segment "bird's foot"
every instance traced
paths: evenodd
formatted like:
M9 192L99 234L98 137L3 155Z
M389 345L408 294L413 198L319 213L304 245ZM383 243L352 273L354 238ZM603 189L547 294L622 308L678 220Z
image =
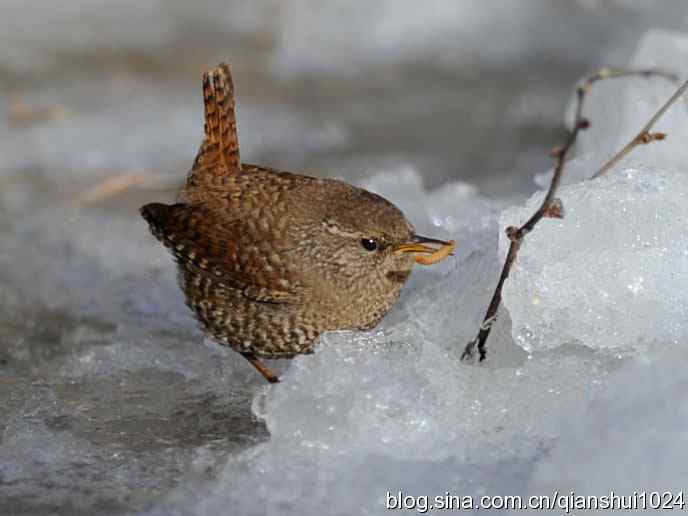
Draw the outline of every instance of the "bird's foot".
M252 353L241 353L243 357L247 359L266 380L270 383L277 383L280 381L277 375L274 373L265 365Z

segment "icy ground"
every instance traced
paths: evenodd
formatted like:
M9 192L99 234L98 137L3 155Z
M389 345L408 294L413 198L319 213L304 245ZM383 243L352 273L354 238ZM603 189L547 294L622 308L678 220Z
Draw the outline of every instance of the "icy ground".
M282 385L263 388L253 401L253 413L265 422L270 439L232 457L213 483L187 484L146 514L362 514L383 514L387 491L419 495L464 494L547 494L556 489L584 494L679 489L686 481L682 453L688 416L685 400L688 382L685 370L688 309L688 239L684 230L688 215L688 187L683 160L688 123L683 101L656 129L668 132L668 141L638 151L632 159L601 179L573 183L560 191L567 215L564 220L545 220L527 241L505 292L506 308L490 342L490 359L483 367L461 366L458 354L475 332L497 271L497 228L520 222L532 211L539 193L523 207L500 211L499 203L485 201L467 186L459 184L421 195L417 176L410 170L396 170L367 181L364 185L393 197L422 230L458 239L460 251L454 259L432 271L418 274L397 310L376 330L365 334L343 332L327 335L314 356L297 358L284 372ZM591 129L584 145L586 162L601 163L608 154L594 145L595 138L641 127L652 110L675 88L659 80L616 82L594 93ZM653 32L644 39L633 65L680 66L688 57L688 37ZM618 116L597 118L593 106L606 105L614 98ZM499 256L506 249L501 237Z
M420 232L458 240L457 255L439 266L415 272L398 306L374 332L328 334L314 355L272 364L282 372L283 383L268 387L239 356L203 339L183 303L170 259L148 233L136 209L152 192L87 206L76 195L115 169L170 169L177 175L197 147L199 107L190 112L186 91L174 86L155 92L126 76L102 82L103 98L76 114L1 134L0 149L0 508L19 514L118 514L131 511L145 516L241 514L383 514L386 491L420 495L452 494L497 495L574 491L589 494L684 488L688 385L685 370L688 299L686 280L688 197L685 103L676 107L656 129L668 132L668 140L639 150L608 176L594 181L584 181L617 145L626 141L673 89L661 80L614 81L595 89L588 108L593 126L584 136L561 196L567 213L564 220L545 220L527 240L505 291L505 307L489 341L490 359L480 367L461 365L460 352L479 326L504 250L503 227L524 220L539 197L515 207L511 196L487 199L468 183L451 183L431 192L422 187L426 172L409 162L367 168L376 175L359 183L398 203ZM345 151L354 133L316 118L304 120L287 109L253 100L241 103L242 147L248 156L327 148ZM688 36L655 32L644 39L633 60L636 65L663 65L688 74ZM291 38L276 61L277 69L327 67L347 38L311 55L312 40ZM42 102L85 97L95 84L81 81L45 91ZM363 53L385 62L390 38L382 22ZM258 132L250 129L263 108L276 123ZM409 21L405 31L421 37L425 20ZM166 23L161 23L150 44L164 46ZM12 68L26 56L9 54ZM285 28L285 38L299 27L294 21ZM33 52L30 46L14 45L13 51ZM158 12L142 12L141 24Z

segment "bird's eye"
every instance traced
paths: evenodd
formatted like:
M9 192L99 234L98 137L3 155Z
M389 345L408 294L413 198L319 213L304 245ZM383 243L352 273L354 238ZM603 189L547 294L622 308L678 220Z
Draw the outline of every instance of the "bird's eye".
M365 239L361 239L361 245L368 251L372 251L376 250L378 246L377 242L373 239L369 239L363 238Z

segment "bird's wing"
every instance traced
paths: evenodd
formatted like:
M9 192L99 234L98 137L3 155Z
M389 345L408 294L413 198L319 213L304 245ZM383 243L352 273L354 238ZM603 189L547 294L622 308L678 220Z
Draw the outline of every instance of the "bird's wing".
M260 302L298 304L304 295L303 288L294 281L290 281L290 277L277 250L265 245L263 241L249 240L241 220L218 220L218 214L200 206L183 204L168 205L153 203L144 206L141 210L142 215L148 222L154 235L170 250L181 265L203 277L239 291L248 299Z
M234 90L230 68L225 63L220 65L204 73L202 86L205 112L205 131L204 138L187 181L187 189L191 189L201 186L221 186L223 178L240 170L239 144L236 124Z

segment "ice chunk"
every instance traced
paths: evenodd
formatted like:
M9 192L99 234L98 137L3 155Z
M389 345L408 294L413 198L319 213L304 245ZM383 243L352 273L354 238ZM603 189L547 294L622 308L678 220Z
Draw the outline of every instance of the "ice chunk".
M360 335L345 333L329 334L313 356L297 358L277 388L269 388L255 401L255 412L266 421L271 440L233 457L204 496L191 502L175 495L175 506L185 514L210 515L227 509L236 514L384 514L386 491L431 496L447 492L479 494L522 492L531 469L553 445L566 410L575 410L581 396L587 397L605 385L607 364L588 353L568 350L520 361L520 365L497 369L460 366L457 355L444 344L424 337L422 332L405 329L403 324L386 332ZM167 514L168 508L162 505L152 515Z
M592 123L591 129L582 133L578 149L582 155L590 154L602 163L618 151L636 135L658 109L672 94L679 85L662 78L629 78L604 81L595 84L586 107L586 112ZM617 166L617 170L623 168L650 165L665 169L686 171L688 164L688 149L683 141L688 129L688 105L684 98L662 117L653 130L667 133L667 140L637 148ZM688 35L656 30L648 32L642 39L634 57L628 67L632 69L656 68L677 73L681 82L688 79Z
M72 194L108 171L137 167L176 170L197 148L201 104L186 108L180 91L164 80L117 79L105 95L92 96L106 84L95 78L46 90L47 101L77 98L64 119L21 129L2 128L0 210L0 512L120 513L155 506L144 514L385 514L385 491L413 494L517 494L546 487L628 486L648 480L639 466L669 487L682 473L671 446L680 445L686 414L670 404L686 391L682 373L666 364L685 362L685 353L676 349L651 361L646 354L608 353L604 346L620 351L685 339L686 180L679 118L673 119L668 142L656 145L660 167L622 165L615 175L562 189L567 219L544 221L528 238L505 291L506 306L492 331L487 364L472 368L458 361L463 345L476 334L499 271L497 252L503 226L523 221L538 200L497 217L508 200L488 201L469 185L456 183L425 192L418 171L402 162L363 183L401 206L420 232L458 240L456 255L434 268L416 270L398 305L375 331L328 333L314 354L278 364L284 382L268 387L238 354L202 339L176 285L173 261L148 233L133 197L86 208L72 205ZM374 39L362 42L363 61L391 63L462 45L441 38L459 26L475 24L466 37L510 59L501 49L514 33L525 38L516 43L540 49L516 24L534 15L534 7L512 10L499 42L473 38L493 18L484 10L455 22L442 16L478 3L436 9L383 1L365 21ZM282 106L251 107L250 100L238 113L245 120L273 117L277 123L247 139L247 155L278 149L280 156L345 145L350 133L338 126L321 126L320 116L302 117ZM288 13L283 39L275 37L277 58L294 59L296 70L312 56L345 68L359 57L331 58L352 43L337 33L323 45L311 45L334 26L361 27L357 14L336 1L315 14L314 30L304 35L293 32L302 22ZM649 58L661 52L683 62L680 38L659 35L646 46ZM167 44L165 19L149 34L132 39L126 50ZM77 29L74 44L58 38L55 52L71 55L85 37ZM100 1L83 13L108 22L121 15L99 12ZM602 107L599 127L636 123L609 117ZM601 159L591 130L584 156ZM115 46L129 34L107 31L102 38ZM573 40L554 31L545 35L569 49ZM155 12L147 7L133 27L147 24ZM11 55L25 47L10 33ZM161 123L177 127L163 142ZM172 1L171 7L193 16L193 9ZM619 480L615 464L632 470ZM609 374L635 361L638 369ZM44 40L55 40L56 31L40 31ZM637 81L651 90L660 81ZM29 54L28 65L45 70ZM82 12L79 1L67 13ZM366 154L355 163L372 163Z
M468 210L472 203L489 203L472 192L449 201L449 195L463 189L459 185L430 194L402 186L389 196L415 210L416 220L423 225L423 210L438 210L442 220L458 221L454 235L469 251L458 254L440 276L420 271L414 272L417 282L378 329L368 332L338 332L326 334L313 355L295 358L276 387L267 387L254 399L254 413L265 421L271 440L231 458L214 485L208 486L201 499L186 500L176 492L170 506L158 506L150 515L166 514L173 508L196 515L210 515L226 509L237 514L384 514L386 491L422 495L444 494L447 490L477 494L516 493L525 488L529 471L555 443L562 420L580 401L605 385L608 371L622 362L618 357L596 355L582 347L571 346L528 357L511 342L507 313L500 319L493 332L489 348L499 360L484 367L463 366L459 359L464 344L475 335L491 292L491 281L497 273L494 208ZM418 177L410 171L373 178L368 184L381 186L395 177L400 185L417 183ZM489 221L481 232L476 230L485 216Z
M628 349L684 338L688 333L688 236L684 230L688 215L688 175L651 168L616 171L599 179L561 188L560 194L565 210L565 219L543 219L526 240L504 290L504 300L513 321L513 333L518 343L528 350L548 349L567 343L581 343L597 349L607 348ZM502 227L523 223L541 201L543 193L532 196L525 207L508 209L501 217ZM506 253L507 240L500 239L501 252Z
M628 368L611 378L609 387L600 391L565 423L556 450L536 468L529 490L534 494L552 493L556 488L566 495L572 490L579 495L609 495L610 490L627 496L637 492L647 491L648 501L651 491L665 492L671 490L676 497L685 489L685 461L683 455L676 452L687 445L688 406L683 403L688 387L684 364L688 358L683 341L679 346L668 346L663 350L657 350L651 363ZM673 505L674 498L665 498L661 501L672 502L668 507L679 508Z
M676 73L679 81L675 83L664 78L654 77L650 78L632 77L601 81L594 84L585 102L584 115L591 123L590 129L580 132L575 152L577 158L567 163L561 184L572 184L592 177L601 166L633 139L655 113L672 95L680 83L688 79L688 35L662 30L653 30L644 35L628 69L656 69ZM685 144L685 136L688 132L688 102L685 96L668 110L653 128L651 132L664 132L668 137L663 141L637 147L616 166L614 170L619 170L647 165L669 170L685 172L688 168L688 148ZM536 182L544 189L550 184L551 172L536 176ZM575 102L571 101L567 117L572 121Z

